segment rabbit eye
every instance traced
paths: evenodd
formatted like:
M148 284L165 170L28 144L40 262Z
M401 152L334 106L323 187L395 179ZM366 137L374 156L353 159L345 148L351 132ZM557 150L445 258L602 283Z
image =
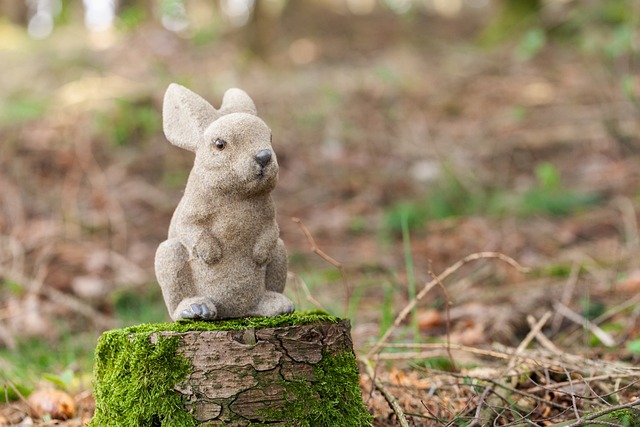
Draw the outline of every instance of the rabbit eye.
M225 148L227 144L224 140L220 139L216 139L214 142L216 149L219 149L217 150L221 151Z

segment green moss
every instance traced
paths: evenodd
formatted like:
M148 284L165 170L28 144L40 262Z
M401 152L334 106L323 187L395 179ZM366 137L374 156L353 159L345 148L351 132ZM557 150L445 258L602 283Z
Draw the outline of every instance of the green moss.
M163 425L192 426L197 425L195 419L181 408L181 400L179 395L173 392L174 385L185 379L192 369L186 358L175 355L180 341L178 337L158 338L157 343L152 343L149 336L160 329L152 329L132 335L132 328L107 331L100 337L96 351L95 381L96 413L90 426L159 426Z
M620 425L627 427L638 427L640 424L640 417L637 412L631 409L620 409L622 410L615 411L610 414L611 418L612 418Z
M110 426L159 426L163 425L196 426L196 421L192 416L181 408L180 396L173 391L173 386L186 378L190 371L190 365L184 357L175 356L179 341L178 337L160 339L153 345L148 337L152 332L131 335L127 329L105 332L99 340L96 352L95 383L96 413L90 425L95 427Z
M322 360L313 367L313 379L310 383L308 378L299 378L287 381L283 379L283 385L288 394L296 397L282 410L275 410L264 414L267 419L289 422L291 426L304 427L325 427L330 426L353 427L371 426L373 418L364 404L359 386L359 375L355 356L350 350L339 355L323 354Z
M96 351L95 380L96 413L90 425L94 427L111 426L145 426L149 427L164 426L197 426L196 420L182 408L180 395L174 392L174 386L185 379L192 370L187 359L175 354L179 344L179 337L156 337L155 343L151 342L150 336L161 331L171 331L175 332L255 329L303 325L315 322L329 322L336 323L341 320L320 311L295 313L271 318L245 318L210 322L194 321L183 321L171 323L144 324L106 332L100 337ZM336 407L346 399L354 399L353 393L358 389L357 367L354 360L346 361L344 366L333 367L342 362L327 358L322 360L317 366L318 389L314 392L329 399L324 410L328 414L333 414L331 407ZM306 399L298 399L300 403L308 408ZM339 372L330 378L326 372ZM336 425L331 423L325 424L312 423L307 425ZM356 401L361 402L359 394ZM333 391L328 389L336 387Z
M340 319L321 311L303 311L290 314L273 317L257 317L214 321L210 322L204 321L200 321L182 320L177 322L165 323L143 324L132 326L122 330L126 334L137 333L151 333L163 331L179 332L202 331L231 330L235 330L271 328L304 325L316 322L325 322L338 323Z

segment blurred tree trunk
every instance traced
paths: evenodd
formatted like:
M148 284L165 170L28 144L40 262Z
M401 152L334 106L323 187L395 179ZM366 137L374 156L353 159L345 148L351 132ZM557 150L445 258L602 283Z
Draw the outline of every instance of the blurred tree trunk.
M275 14L266 6L264 0L256 0L252 14L248 23L245 29L245 43L250 52L257 57L264 60L268 58L271 48L277 36L277 31L280 26L279 23L280 14Z

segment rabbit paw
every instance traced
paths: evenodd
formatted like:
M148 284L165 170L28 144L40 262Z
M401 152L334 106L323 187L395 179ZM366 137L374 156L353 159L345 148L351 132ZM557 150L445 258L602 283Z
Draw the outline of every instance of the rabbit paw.
M203 260L207 264L212 265L219 261L222 257L222 253L221 246L218 241L215 237L209 235L203 234L198 240L195 245L193 251L195 256Z
M186 319L196 319L211 320L215 318L216 314L209 309L206 304L192 304L189 308L182 311L181 314L181 318Z
M293 313L295 310L294 304L285 296L283 294L271 291L267 291L263 298L250 314L253 316L263 316L270 317L285 314Z
M214 320L217 316L217 310L214 304L207 298L204 299L195 297L197 298L190 298L181 302L178 306L174 314L174 319L177 320L181 319L204 320Z

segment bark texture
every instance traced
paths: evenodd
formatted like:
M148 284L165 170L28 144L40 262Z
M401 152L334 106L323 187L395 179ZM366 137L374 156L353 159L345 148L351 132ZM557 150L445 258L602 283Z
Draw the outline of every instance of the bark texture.
M290 405L298 403L297 416L304 420L304 403L300 399L308 399L309 393L318 400L323 398L316 390L316 368L329 358L353 353L349 320L343 320L337 323L322 322L299 326L226 331L160 332L161 338L178 337L179 341L177 353L185 357L192 366L193 370L186 380L176 385L174 390L182 395L183 407L192 414L200 425L244 425L263 422L292 425L291 420L277 418L291 416ZM357 402L342 401L341 405L363 405L359 395ZM323 383L333 374L323 366ZM158 335L151 335L151 341L158 340ZM315 408L308 408L310 412Z

